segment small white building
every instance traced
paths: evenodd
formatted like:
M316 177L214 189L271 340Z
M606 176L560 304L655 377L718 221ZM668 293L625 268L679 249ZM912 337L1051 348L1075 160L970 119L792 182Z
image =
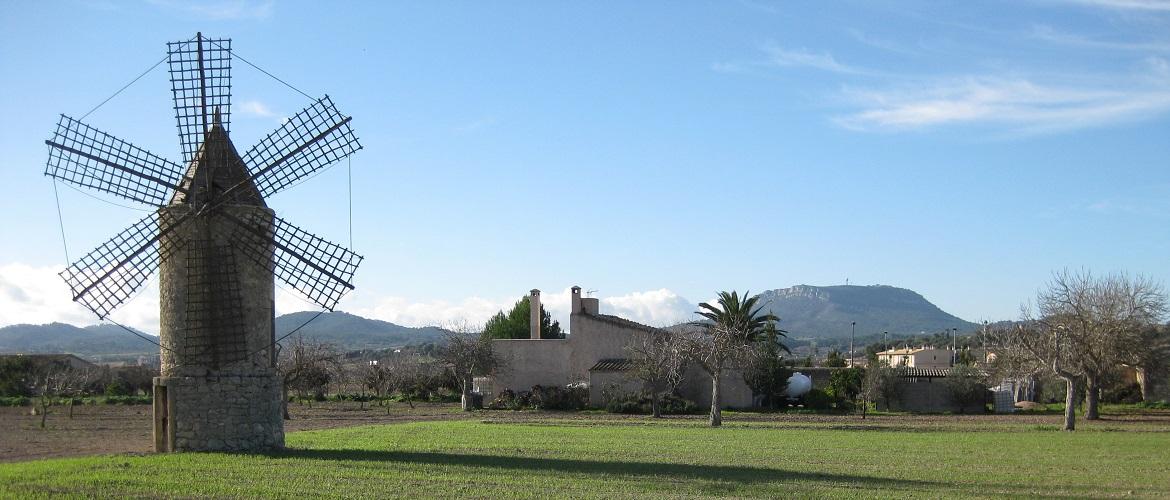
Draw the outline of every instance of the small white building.
M923 346L918 348L891 349L877 353L878 361L889 366L931 369L951 368L953 358L953 351L949 349L941 349Z

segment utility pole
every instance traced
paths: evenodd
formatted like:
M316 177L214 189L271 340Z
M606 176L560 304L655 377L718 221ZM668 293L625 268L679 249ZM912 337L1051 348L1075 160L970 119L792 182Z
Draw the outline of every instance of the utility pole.
M952 328L952 361L951 365L952 367L957 365L957 328Z
M855 329L856 323L854 320L851 324L851 337L849 353L850 355L849 361L849 365L852 369L854 366L854 349Z

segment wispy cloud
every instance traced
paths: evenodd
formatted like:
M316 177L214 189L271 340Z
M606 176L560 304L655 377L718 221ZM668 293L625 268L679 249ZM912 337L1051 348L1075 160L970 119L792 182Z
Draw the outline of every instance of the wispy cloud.
M769 62L774 65L782 67L807 67L836 73L855 74L868 73L865 70L840 63L829 52L814 52L805 48L787 49L774 44L768 44L763 47L763 51L769 56Z
M148 0L152 4L165 8L181 11L204 19L217 20L261 20L269 18L273 13L275 4L273 0L256 1L252 0L207 0L194 2L175 0Z
M1041 133L1071 130L1145 118L1170 111L1170 82L1157 68L1157 59L1150 73L1108 86L1077 86L1043 83L1021 78L974 77L934 80L924 84L881 90L848 90L844 93L846 101L858 106L859 110L835 118L835 122L849 129L865 131L895 131L956 124L997 124L1006 126L1009 131L1021 133Z
M907 55L913 55L918 53L918 50L911 49L891 40L876 37L857 29L851 28L844 30L855 40L865 45L885 51L890 52Z
M870 69L846 64L839 61L828 51L815 51L805 48L789 48L770 42L759 47L765 57L743 62L719 62L712 65L712 70L727 73L742 73L754 70L772 69L805 68L844 75L878 75L882 73Z
M1084 5L1109 9L1126 10L1157 11L1165 11L1170 12L1170 0L1063 0L1064 2Z
M264 103L256 100L246 100L237 105L236 109L242 114L263 118L279 118L283 116L273 111Z
M1034 39L1056 44L1074 47L1110 50L1150 52L1170 52L1170 42L1158 41L1114 41L1094 39L1059 31L1047 25L1034 25L1028 36Z
M486 117L474 120L456 126L453 130L460 133L468 133L492 127L497 123L497 119L494 117Z

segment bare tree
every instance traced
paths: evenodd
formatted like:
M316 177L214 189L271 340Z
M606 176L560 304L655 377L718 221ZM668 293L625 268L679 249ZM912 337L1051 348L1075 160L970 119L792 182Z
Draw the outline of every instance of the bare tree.
M989 329L986 335L988 346L995 353L997 364L1004 356L1018 359L1014 363L1025 365L1029 361L1034 361L1044 366L1066 383L1066 391L1064 421L1062 429L1066 431L1075 431L1075 415L1077 384L1084 375L1083 367L1080 362L1082 358L1077 353L1083 349L1079 338L1069 335L1062 326L1031 318L1026 309L1020 322L1010 326L1001 326Z
M1074 362L1086 381L1086 400L1085 419L1092 420L1099 418L1098 407L1102 378L1121 364L1137 357L1149 347L1143 344L1142 331L1160 320L1166 313L1166 295L1161 286L1146 277L1138 276L1132 279L1122 273L1113 274L1097 277L1086 271L1072 272L1066 270L1055 274L1046 287L1038 296L1038 306L1042 322L1046 322L1066 339L1065 345L1076 358Z
M447 327L443 335L444 344L437 351L437 359L446 366L457 380L460 387L462 409L466 411L474 408L472 392L475 376L489 375L499 368L501 362L494 353L490 339L482 335L479 329L464 323Z
M283 378L284 419L290 419L287 406L289 389L297 391L299 396L304 396L309 393L322 396L324 391L341 366L341 355L333 344L306 340L297 336L288 348L281 350L277 367Z
M1129 364L1137 370L1137 379L1143 401L1150 401L1152 380L1158 380L1165 381L1170 370L1170 325L1151 325L1142 330L1140 344L1145 347L1137 350L1129 355L1130 359Z
M387 395L391 388L391 382L390 371L388 367L383 365L374 363L375 364L368 364L362 371L361 377L363 386L367 389L373 392L376 397L381 398Z
M661 418L661 398L672 393L681 382L687 356L687 350L682 336L665 330L661 330L643 336L624 347L631 356L630 360L632 364L629 376L641 382L645 393L650 397L653 418Z
M1166 314L1166 296L1161 286L1142 276L1132 279L1123 273L1096 277L1088 272L1071 272L1066 270L1057 273L1036 298L1039 317L1034 317L1029 307L1022 307L1022 321L1012 326L988 330L987 339L999 365L1001 357L1009 357L1002 362L1027 368L1035 363L1045 366L1066 383L1064 431L1075 431L1075 414L1077 383L1084 378L1086 384L1086 419L1097 419L1101 379L1120 364L1134 359L1149 348L1143 342L1142 331Z
M41 428L45 427L49 407L53 404L54 399L63 396L69 396L69 418L72 418L73 398L86 388L95 376L93 370L74 368L67 363L50 360L35 367L30 377L32 393L37 397L37 405L34 409L34 414L41 416L39 424Z

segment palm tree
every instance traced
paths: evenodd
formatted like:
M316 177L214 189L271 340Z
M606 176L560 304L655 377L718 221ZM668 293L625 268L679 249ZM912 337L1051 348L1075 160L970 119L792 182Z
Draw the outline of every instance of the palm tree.
M762 307L757 307L758 296L749 297L750 293L745 293L742 299L735 291L729 292L723 291L718 294L718 307L705 303L700 303L697 313L708 321L694 323L702 329L704 335L694 350L695 361L712 377L712 392L709 424L714 427L721 425L720 377L729 361L744 357L750 350L752 345L760 338L769 322L779 319L770 313L761 313Z

